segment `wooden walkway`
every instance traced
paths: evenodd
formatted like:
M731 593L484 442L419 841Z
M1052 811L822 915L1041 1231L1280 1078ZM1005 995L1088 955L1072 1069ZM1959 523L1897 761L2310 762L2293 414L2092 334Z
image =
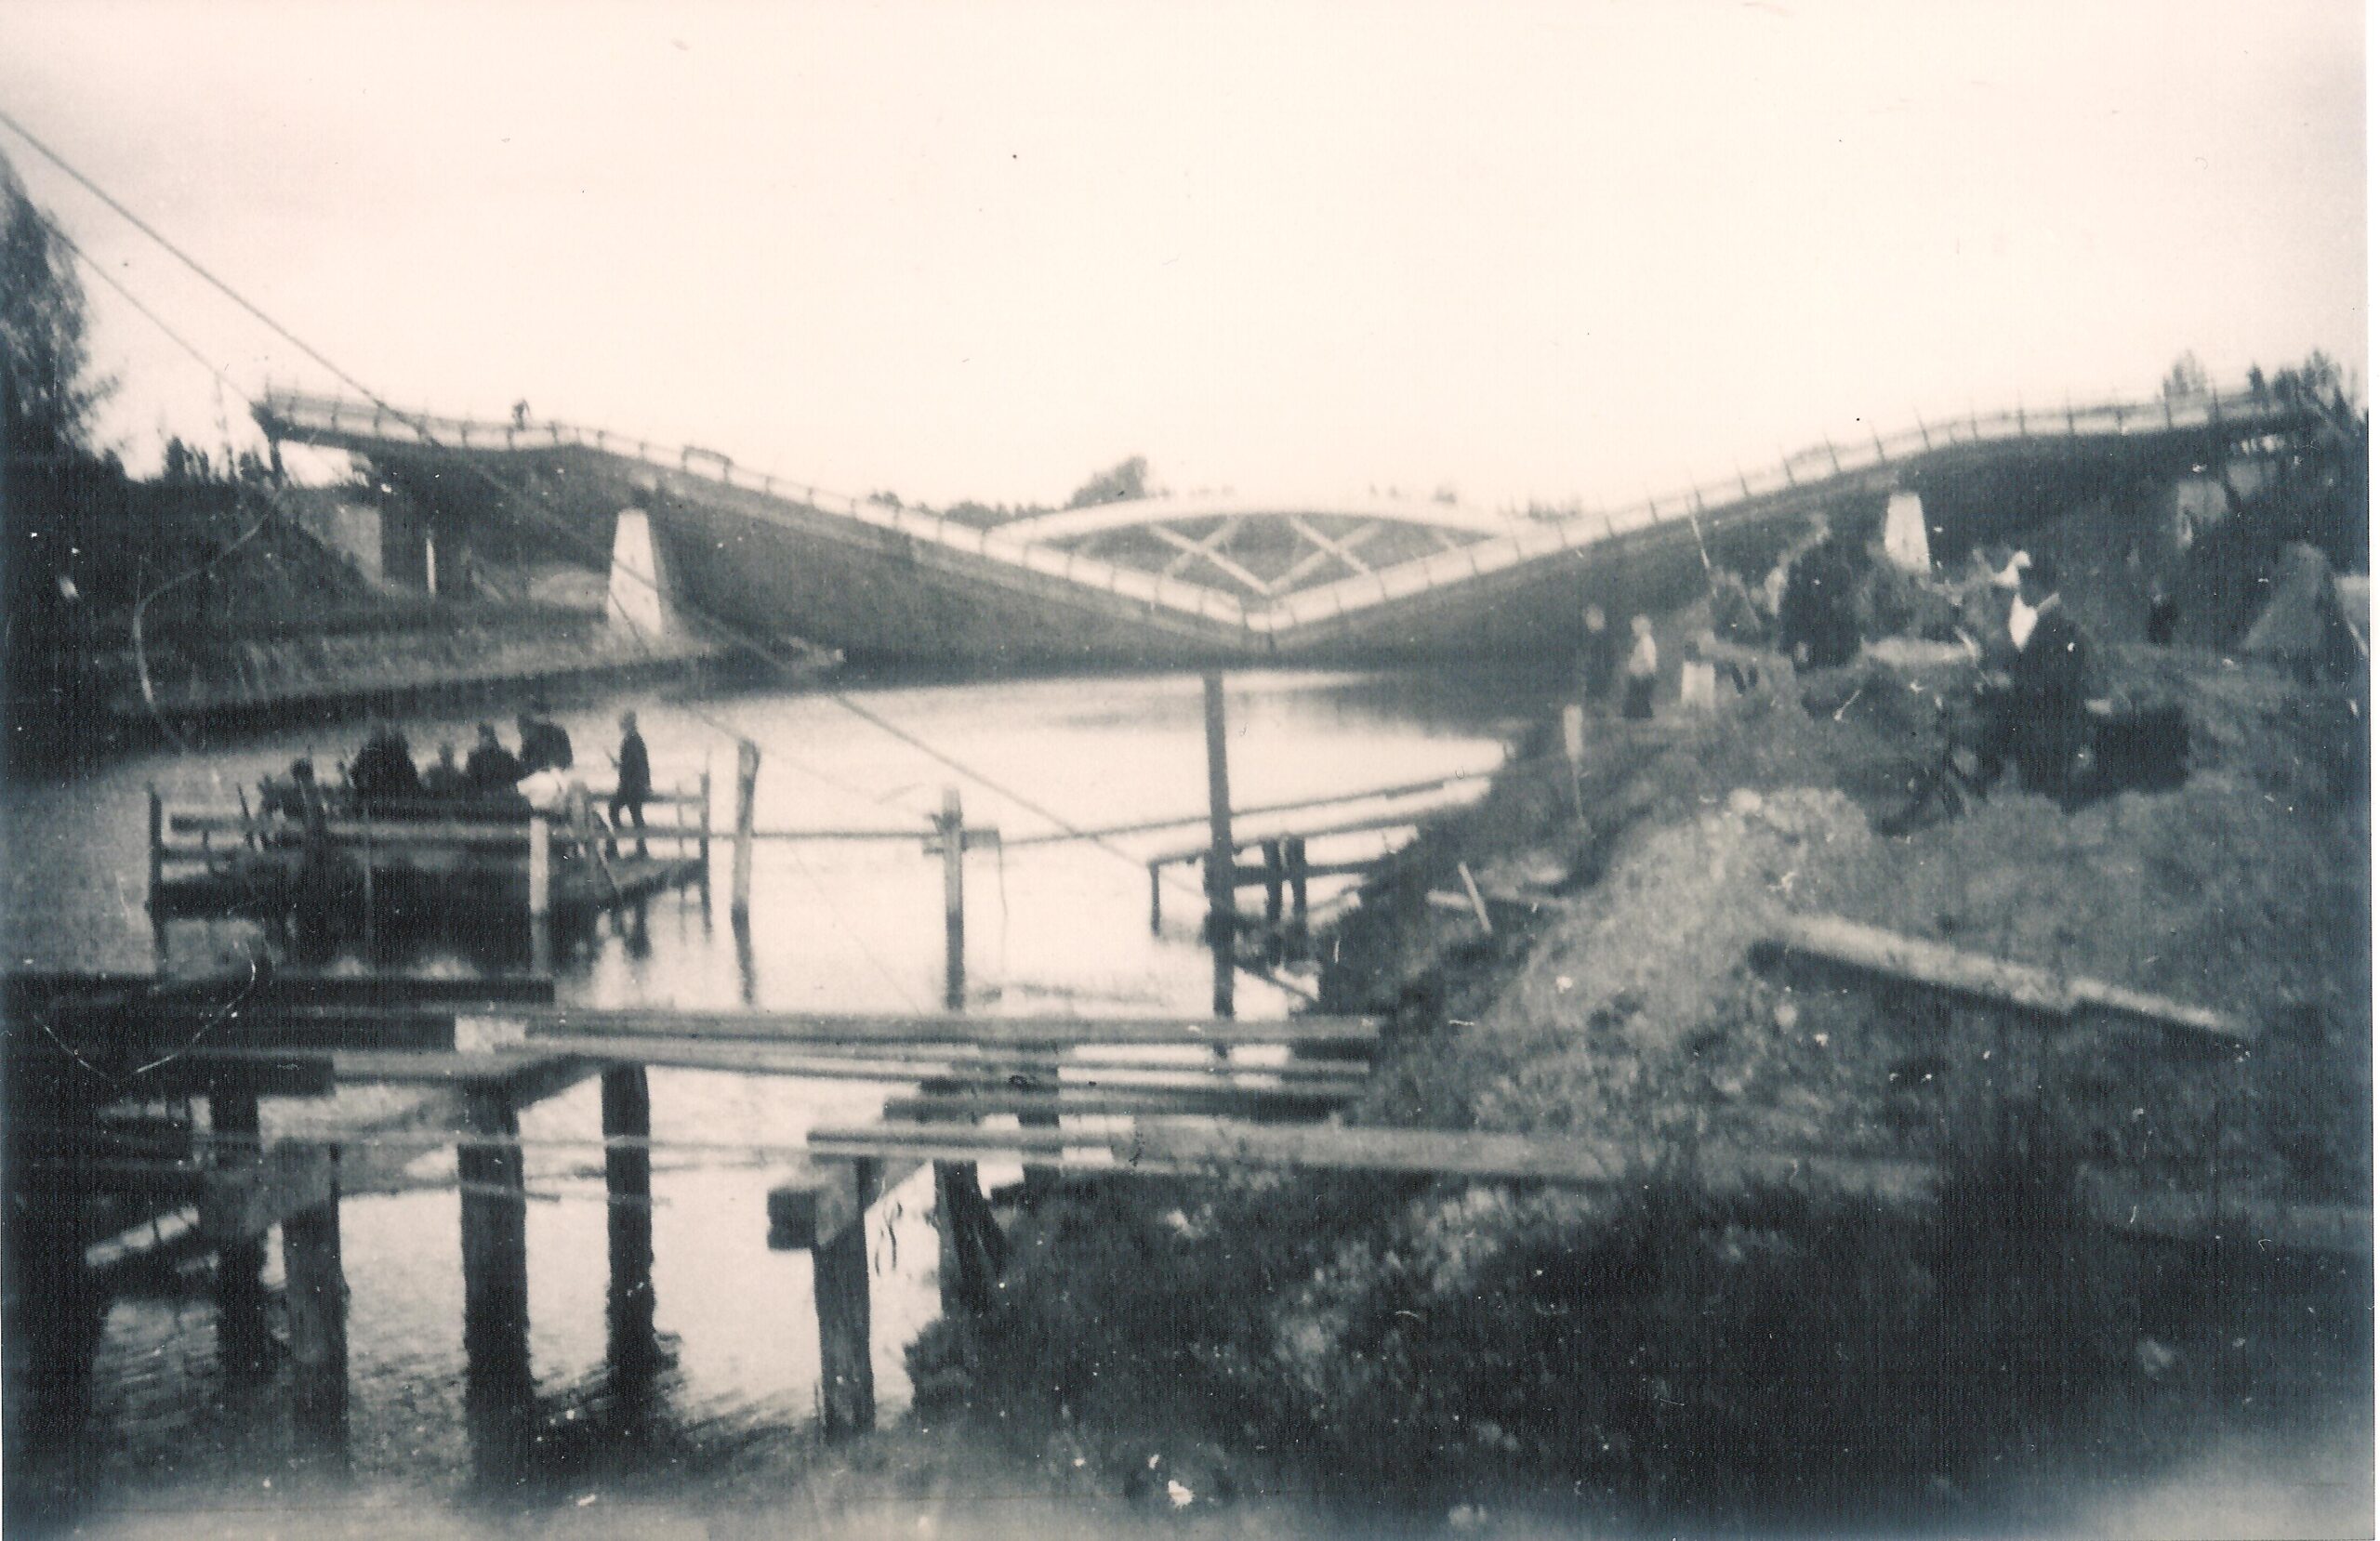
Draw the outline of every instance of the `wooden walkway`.
M79 1291L143 1263L213 1252L219 1330L232 1358L262 1352L264 1237L281 1231L300 1424L326 1447L344 1447L346 1282L337 1259L340 1197L420 1184L403 1169L426 1152L454 1148L461 1192L467 1356L471 1380L518 1391L526 1384L525 1192L519 1110L592 1076L602 1079L602 1133L615 1307L649 1335L652 1139L647 1066L879 1082L891 1091L878 1122L814 1127L801 1139L732 1147L788 1161L765 1213L772 1244L812 1251L827 1428L862 1429L874 1421L865 1216L881 1195L930 1163L942 1231L945 1309L982 1305L995 1287L1006 1242L976 1186L975 1162L1022 1163L1030 1192L1068 1173L1108 1178L1351 1171L1456 1181L1544 1184L1607 1197L1660 1176L1718 1194L1784 1184L1917 1218L1931 1211L1941 1174L1930 1162L1889 1155L1706 1144L1688 1150L1589 1135L1541 1136L1359 1126L1341 1121L1366 1087L1381 1028L1373 1019L1090 1018L584 1008L558 1004L547 977L468 981L278 974L194 981L22 973L7 977L11 1200L30 1206L35 1285ZM1753 955L1765 966L1824 968L1859 986L1941 994L2040 1031L2146 1022L2178 1043L2235 1047L2254 1039L2254 1024L2188 1004L2015 965L1825 916L1780 917ZM2145 1189L2112 1168L2085 1168L2078 1188L2088 1213L2117 1235L2192 1242L2251 1237L2267 1245L2370 1256L2371 1210ZM174 1096L207 1098L208 1137L185 1150L102 1134L102 1109ZM403 1111L360 1123L300 1113L301 1135L262 1139L259 1099L302 1109L355 1084L412 1088ZM150 1218L119 1235L85 1236L73 1221L101 1192L149 1205Z

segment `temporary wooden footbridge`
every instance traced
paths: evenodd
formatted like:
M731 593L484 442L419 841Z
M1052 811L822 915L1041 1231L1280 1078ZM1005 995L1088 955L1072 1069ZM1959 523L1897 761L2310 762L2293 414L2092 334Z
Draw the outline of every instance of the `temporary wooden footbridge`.
M285 1263L285 1322L298 1428L312 1448L345 1458L347 1348L338 1212L341 1197L420 1184L403 1169L431 1150L458 1152L466 1359L475 1449L493 1461L521 1437L529 1399L522 1106L601 1075L615 1348L652 1338L651 1169L652 1138L648 1066L880 1082L896 1087L876 1123L811 1128L801 1139L694 1146L784 1158L796 1167L768 1198L772 1244L811 1251L821 1341L823 1422L832 1431L874 1421L866 1223L870 1205L926 1163L935 1164L945 1310L982 1300L998 1270L1003 1241L970 1163L1023 1162L1033 1181L1278 1171L1358 1171L1616 1192L1655 1170L1722 1192L1782 1182L1915 1213L1933 1202L1936 1168L1919 1159L1711 1145L1686 1152L1617 1139L1369 1126L1346 1121L1381 1041L1377 1020L1321 1015L1273 1021L587 1009L557 1002L550 980L269 975L201 981L19 973L7 978L7 1132L20 1290L86 1297L141 1264L210 1252L226 1355L258 1355L267 1338L263 1243L278 1227ZM1922 992L2041 1034L2105 1019L2149 1025L2179 1045L2235 1050L2256 1033L2232 1017L1822 917L1779 919L1758 955L1864 987ZM2130 1188L2113 1172L2085 1171L2082 1192L2100 1220L2121 1234L2370 1253L2368 1207L2271 1204ZM412 1088L402 1113L265 1139L260 1099L321 1099L353 1084ZM207 1128L125 1122L126 1109L203 1097ZM102 1209L121 1231L92 1233Z

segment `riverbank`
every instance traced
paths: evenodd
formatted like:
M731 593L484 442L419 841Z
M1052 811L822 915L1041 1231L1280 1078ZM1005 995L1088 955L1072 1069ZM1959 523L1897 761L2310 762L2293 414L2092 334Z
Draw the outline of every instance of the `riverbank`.
M290 513L296 491L259 482L134 483L92 466L35 508L37 561L11 573L7 762L12 773L66 770L158 742L222 741L291 723L379 712L430 711L565 689L624 688L672 679L727 683L764 668L725 644L687 634L655 635L608 617L601 573L580 573L567 603L471 595L443 599L377 586L308 534ZM787 656L797 669L830 668L830 655L789 642Z
M2148 1191L2365 1205L2371 1187L2369 831L2360 696L2215 655L2117 646L2106 662L2115 694L2181 705L2192 726L2192 775L2178 789L2124 792L2070 812L2011 790L1954 820L1895 838L1875 831L1938 752L1937 705L1958 671L1863 667L1591 750L1576 801L1563 762L1525 756L1480 807L1393 864L1332 943L1324 1008L1390 1012L1396 1026L1355 1122L1567 1134L1681 1152L1704 1139L1937 1162L1948 1176L1932 1211L1897 1215L1808 1181L1717 1202L1673 1180L1656 1155L1634 1191L1591 1198L1391 1180L1243 1179L1085 1188L1021 1219L1002 1300L985 1323L938 1325L912 1351L920 1401L1030 1433L1019 1449L1045 1465L1066 1448L1115 1493L1162 1469L1195 1495L1291 1489L1417 1524L1492 1512L1620 1528L1766 1529L1817 1521L2036 1527L2133 1511L2214 1451L2312 1463L2334 1486L2298 1496L2338 1523L2365 1524L2372 1502L2370 1258L2288 1253L2247 1240L2122 1243L2095 1225L2072 1186L2084 1160ZM2268 1031L2251 1051L2188 1056L2131 1033L2085 1033L2026 1052L1985 1022L1755 969L1748 947L1776 911L1832 915L2239 1013ZM1426 900L1461 863L1495 895L1497 931Z

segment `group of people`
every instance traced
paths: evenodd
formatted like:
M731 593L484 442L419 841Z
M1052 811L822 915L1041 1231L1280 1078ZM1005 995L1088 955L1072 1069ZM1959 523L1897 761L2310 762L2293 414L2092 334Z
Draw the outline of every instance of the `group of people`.
M2011 765L2024 788L2064 800L2072 792L2076 769L2088 740L2086 639L2063 605L2055 561L2016 551L1996 565L1981 568L1960 605L1958 636L1986 672L1972 749L1978 780L1989 781ZM1715 676L1732 678L1739 690L1751 688L1742 660L1749 657L1811 669L1840 667L1857 657L1862 639L1856 598L1871 564L1857 541L1815 522L1808 538L1781 557L1760 596L1728 573L1714 577L1712 633L1698 646L1689 640L1681 698L1691 696L1697 669L1707 692ZM1582 610L1583 639L1579 663L1580 693L1590 712L1605 709L1619 688L1624 718L1649 718L1661 661L1651 621L1644 614L1631 616L1625 634L1613 627L1598 603ZM1752 650L1713 638L1730 626L1726 601L1775 615L1770 650Z
M517 716L518 750L507 748L493 723L479 723L475 746L458 765L454 742L440 743L435 760L426 769L417 769L405 735L392 724L376 718L369 724L365 741L347 768L348 790L364 810L400 815L433 810L438 803L494 800L534 807L536 778L561 779L575 764L574 747L568 731L551 719L541 703ZM641 833L645 828L644 807L653 793L649 753L632 711L621 715L616 784L607 810L615 829L625 818ZM303 762L304 773L292 779L311 785L311 766Z

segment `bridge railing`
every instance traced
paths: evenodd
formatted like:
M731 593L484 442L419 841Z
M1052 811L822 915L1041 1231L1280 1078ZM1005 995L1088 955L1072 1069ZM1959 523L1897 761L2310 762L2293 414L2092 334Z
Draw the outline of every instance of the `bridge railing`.
M1144 605L1247 630L1262 629L1257 617L1230 594L1048 547L1004 539L997 532L742 467L724 454L691 446L673 447L559 421L521 425L382 408L349 398L268 389L260 404L267 415L295 428L441 448L522 451L570 446L590 449L741 490L800 504L916 539L1093 587Z
M1526 564L1538 559L1745 504L1812 491L1835 481L1955 447L2014 441L2148 434L2229 424L2245 431L2303 418L2307 406L2242 383L2178 398L2122 399L1927 420L1920 415L1910 428L1806 446L1750 472L1554 520L1516 521L1514 530L1382 569L1294 591L1253 608L1234 593L1084 556L1071 548L1020 540L934 514L853 496L739 465L724 454L692 445L671 446L562 422L513 423L415 413L341 397L266 389L259 412L295 428L441 448L522 451L568 446L602 452L675 473L833 513L916 540L1097 589L1149 608L1266 635Z

